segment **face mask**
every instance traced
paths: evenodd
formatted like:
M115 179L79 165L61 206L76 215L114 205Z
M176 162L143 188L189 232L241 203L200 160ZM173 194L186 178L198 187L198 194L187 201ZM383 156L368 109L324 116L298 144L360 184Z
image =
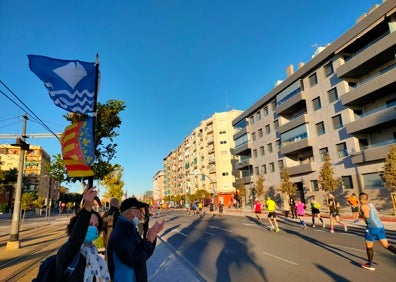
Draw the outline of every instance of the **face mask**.
M99 237L98 231L96 226L89 226L87 232L84 242L89 243L90 243L95 240Z
M139 223L139 219L136 217L135 216L132 220L133 223L136 227Z

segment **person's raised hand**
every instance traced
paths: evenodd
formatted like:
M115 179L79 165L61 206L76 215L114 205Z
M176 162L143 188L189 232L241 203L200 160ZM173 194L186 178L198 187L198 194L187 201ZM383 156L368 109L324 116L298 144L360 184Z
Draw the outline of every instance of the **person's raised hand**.
M87 184L84 190L83 195L84 207L87 211L91 211L95 200L93 199L97 196L97 192L95 188L96 187L89 187L89 184Z

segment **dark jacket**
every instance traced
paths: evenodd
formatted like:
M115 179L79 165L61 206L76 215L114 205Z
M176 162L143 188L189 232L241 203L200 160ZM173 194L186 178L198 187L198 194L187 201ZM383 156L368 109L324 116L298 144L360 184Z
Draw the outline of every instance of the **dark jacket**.
M85 269L86 260L84 256L80 254L79 262L76 267L71 276L65 279L63 274L64 274L67 268L71 263L76 254L78 254L83 243L84 242L88 227L91 217L91 213L84 209L82 209L79 214L78 218L77 218L72 231L68 240L64 245L62 245L58 251L56 261L56 281L73 281L77 282L79 281L83 281Z
M136 279L137 282L147 282L147 271L146 262L153 253L156 245L156 240L152 243L146 240L142 239L133 223L121 216L118 217L117 223L112 232L109 241L107 249L108 261L108 265L111 279L114 279L115 268L120 267L114 264L114 254L126 266L134 270Z

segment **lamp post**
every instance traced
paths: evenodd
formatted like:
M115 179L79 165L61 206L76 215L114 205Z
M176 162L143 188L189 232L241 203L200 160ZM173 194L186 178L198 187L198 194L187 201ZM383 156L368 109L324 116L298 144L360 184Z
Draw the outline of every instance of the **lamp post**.
M17 185L15 195L15 199L12 218L12 222L10 232L10 239L7 243L6 250L16 249L20 249L19 234L19 226L21 209L22 187L22 179L24 167L25 150L29 150L29 145L25 143L27 118L26 114L22 117L24 118L22 134L20 139L17 139L16 145L20 147L19 166L18 170Z

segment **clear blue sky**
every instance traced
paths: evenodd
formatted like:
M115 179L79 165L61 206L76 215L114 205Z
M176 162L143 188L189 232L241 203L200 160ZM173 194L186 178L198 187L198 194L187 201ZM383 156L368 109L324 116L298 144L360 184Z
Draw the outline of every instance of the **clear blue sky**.
M122 124L117 138L118 152L115 162L123 166L125 186L129 194L140 194L152 189L152 179L156 172L163 168L163 158L183 141L200 122L215 113L233 109L245 110L271 89L276 81L285 79L285 68L292 63L296 70L298 62L308 62L315 50L315 45L322 46L333 41L354 25L356 19L382 0L288 0L284 1L248 0L119 0L115 1L93 0L71 0L65 1L43 0L0 0L0 79L42 120L55 132L62 132L67 124L63 117L66 112L54 105L42 83L28 68L27 54L36 54L62 59L75 59L94 62L96 53L100 55L101 83L98 101L104 103L109 99L117 99L126 101L126 110L121 114ZM0 134L21 133L23 111L0 94ZM60 154L60 145L55 138L37 139L29 139L30 144L43 146L50 155ZM49 131L33 121L28 121L27 133L45 133ZM15 140L0 139L0 143L11 143ZM0 86L0 90L10 93Z

